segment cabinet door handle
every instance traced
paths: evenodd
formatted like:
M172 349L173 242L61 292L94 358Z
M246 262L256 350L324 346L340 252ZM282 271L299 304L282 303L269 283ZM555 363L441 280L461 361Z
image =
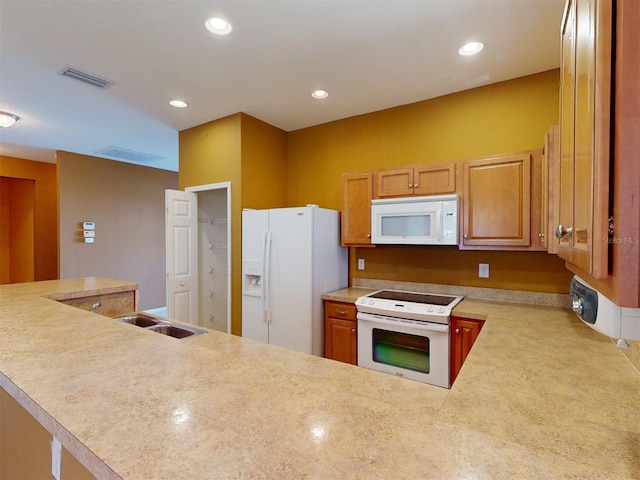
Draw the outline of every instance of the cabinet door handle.
M545 234L543 233L539 233L538 236L539 238L544 240L545 236Z
M355 334L356 333L356 329L354 327L351 331L352 334Z
M367 234L366 236L367 238L371 238L371 234Z
M408 187L409 188L413 188L413 184L409 184Z
M340 315L343 315L347 314L347 311L345 310L336 310L335 312Z
M468 235L466 234L465 233L463 237L465 238L463 239L468 239Z
M460 332L459 328L456 328L455 331L456 334L459 334Z
M418 184L414 184L413 186L414 188L418 188L420 186Z
M571 237L573 234L573 227L564 228L562 225L558 225L555 231L555 235L557 239L561 239L564 237Z

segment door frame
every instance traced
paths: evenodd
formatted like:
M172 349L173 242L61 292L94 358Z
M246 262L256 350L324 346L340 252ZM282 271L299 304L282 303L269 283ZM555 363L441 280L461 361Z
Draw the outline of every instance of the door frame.
M232 228L232 205L231 184L230 180L225 182L221 182L188 187L185 188L185 191L190 192L197 193L215 190L226 189L227 215L227 244L228 248L227 265L227 293L227 333L231 333L231 318L232 296L231 285L232 245L232 240L231 236Z

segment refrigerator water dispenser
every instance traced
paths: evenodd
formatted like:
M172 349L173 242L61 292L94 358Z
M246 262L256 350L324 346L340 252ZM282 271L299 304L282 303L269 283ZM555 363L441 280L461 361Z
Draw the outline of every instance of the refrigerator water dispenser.
M263 272L262 261L256 260L245 260L243 263L243 294L247 295L258 296L258 297L262 296L262 276Z

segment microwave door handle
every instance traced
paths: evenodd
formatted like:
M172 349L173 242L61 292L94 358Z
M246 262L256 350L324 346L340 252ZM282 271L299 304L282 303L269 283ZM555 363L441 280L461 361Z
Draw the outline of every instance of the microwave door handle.
M436 212L436 232L437 242L440 243L443 241L443 229L442 216L443 210L442 205Z

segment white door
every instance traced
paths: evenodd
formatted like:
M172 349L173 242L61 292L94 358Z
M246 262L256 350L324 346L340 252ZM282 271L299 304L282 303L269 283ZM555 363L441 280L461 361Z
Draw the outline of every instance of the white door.
M165 190L166 221L166 248L167 256L166 260L167 278L167 301L168 317L177 320L194 324L198 324L198 278L197 259L198 255L197 222L197 195L192 192Z

